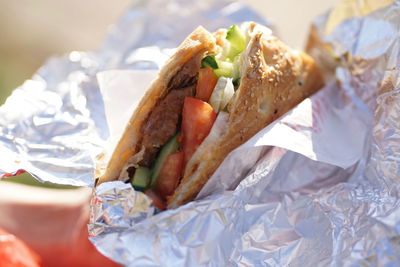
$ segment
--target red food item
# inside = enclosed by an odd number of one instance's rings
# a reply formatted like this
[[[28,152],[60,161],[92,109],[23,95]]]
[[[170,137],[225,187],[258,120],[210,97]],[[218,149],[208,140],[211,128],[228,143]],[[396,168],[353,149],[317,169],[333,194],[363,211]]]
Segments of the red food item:
[[[161,210],[165,210],[166,208],[166,204],[165,200],[161,198],[158,194],[151,189],[149,189],[145,191],[145,194],[152,199],[153,203],[152,201],[153,206],[154,206]]]
[[[165,200],[169,196],[173,194],[175,190],[178,185],[181,174],[183,163],[183,151],[169,154],[165,159],[161,167],[159,175],[155,185],[155,189]]]
[[[4,231],[4,230],[0,229],[0,267],[39,267],[41,261],[39,256],[28,247],[25,243],[20,240],[15,236]]]
[[[210,66],[205,68],[200,68],[199,73],[198,80],[196,88],[196,95],[195,97],[206,102],[208,102],[211,95],[216,84],[218,80],[218,78]]]
[[[216,114],[214,110],[211,105],[201,100],[189,97],[186,97],[185,100],[182,113],[182,149],[184,153],[184,162],[183,169],[198,147],[206,137],[209,133],[214,123],[216,118]]]

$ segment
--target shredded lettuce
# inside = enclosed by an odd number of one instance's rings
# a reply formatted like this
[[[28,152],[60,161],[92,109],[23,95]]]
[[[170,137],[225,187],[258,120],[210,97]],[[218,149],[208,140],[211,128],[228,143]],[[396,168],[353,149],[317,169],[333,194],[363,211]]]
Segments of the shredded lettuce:
[[[225,109],[234,94],[234,87],[232,82],[232,78],[220,77],[214,89],[209,101],[210,104],[213,108],[216,113],[220,111]]]

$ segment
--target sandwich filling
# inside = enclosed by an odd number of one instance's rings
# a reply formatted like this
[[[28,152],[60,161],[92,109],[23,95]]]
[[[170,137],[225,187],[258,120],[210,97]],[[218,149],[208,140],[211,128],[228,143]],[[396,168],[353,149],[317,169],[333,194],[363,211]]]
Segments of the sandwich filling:
[[[168,83],[167,93],[158,103],[140,129],[142,137],[136,148],[137,153],[129,159],[120,176],[127,177],[136,190],[143,191],[153,199],[153,204],[160,209],[165,209],[167,198],[173,194],[185,171],[185,167],[193,154],[211,130],[217,115],[219,111],[229,110],[229,104],[233,98],[240,83],[240,71],[239,67],[240,57],[247,44],[246,29],[233,25],[229,30],[217,33],[225,36],[217,41],[221,48],[217,55],[204,55],[200,52],[187,61],[172,79]]]

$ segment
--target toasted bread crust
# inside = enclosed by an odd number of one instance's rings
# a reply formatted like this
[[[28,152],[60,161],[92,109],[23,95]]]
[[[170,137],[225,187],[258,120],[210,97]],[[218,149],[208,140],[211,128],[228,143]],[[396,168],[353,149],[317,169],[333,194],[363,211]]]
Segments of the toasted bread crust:
[[[213,127],[209,135],[198,148],[186,166],[182,180],[172,196],[168,198],[168,208],[175,208],[194,199],[214,172],[230,152],[245,142],[262,129],[323,86],[323,79],[319,70],[312,59],[304,53],[294,51],[266,31],[260,30],[260,26],[255,23],[250,23],[250,39],[246,49],[241,55],[241,78],[240,85],[228,107],[228,113],[219,114],[218,118],[221,128]],[[141,138],[140,128],[156,105],[159,99],[165,96],[168,84],[171,79],[188,60],[199,53],[215,53],[223,42],[221,31],[215,32],[214,37],[200,26],[187,38],[163,68],[151,85],[132,116],[118,145],[115,150],[104,175],[100,177],[100,182],[115,180],[120,176],[122,169],[133,155],[138,152],[136,147]]]
[[[138,150],[137,145],[140,141],[142,137],[140,129],[143,123],[145,123],[152,110],[153,110],[159,99],[163,98],[167,93],[168,83],[186,62],[199,53],[212,53],[216,47],[216,42],[214,36],[202,27],[200,26],[188,36],[178,48],[176,52],[167,62],[160,71],[156,79],[151,84],[132,115],[119,142],[114,150],[111,158],[107,165],[105,173],[99,177],[98,184],[103,182],[116,180],[120,177],[121,171],[127,162]]]
[[[276,38],[260,31],[253,27],[253,34],[248,46],[241,56],[241,82],[235,97],[229,107],[229,118],[223,131],[217,139],[214,135],[206,138],[192,157],[187,166],[181,183],[175,192],[168,200],[168,208],[175,208],[194,199],[214,172],[230,152],[248,140],[259,131],[322,87],[324,83],[320,72],[312,59],[304,53],[293,51]]]

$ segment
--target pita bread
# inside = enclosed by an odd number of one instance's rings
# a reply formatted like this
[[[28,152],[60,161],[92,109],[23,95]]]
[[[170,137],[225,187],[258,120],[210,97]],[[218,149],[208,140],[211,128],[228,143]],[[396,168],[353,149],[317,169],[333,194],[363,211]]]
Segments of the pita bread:
[[[314,93],[324,85],[323,78],[313,59],[304,53],[293,50],[272,35],[269,29],[250,21],[246,24],[247,38],[247,46],[240,56],[240,84],[229,104],[226,113],[219,113],[219,129],[212,129],[210,133],[217,132],[219,134],[209,134],[193,155],[186,166],[182,180],[172,196],[167,199],[168,208],[175,208],[194,199],[211,176],[229,153],[237,147],[244,143],[259,131],[291,109],[303,100]],[[196,56],[203,57],[208,54],[216,54],[221,48],[225,30],[219,30],[213,35],[200,26],[191,34],[185,40],[176,52],[162,69],[133,114],[120,141],[117,146],[108,165],[106,172],[100,178],[100,182],[115,180],[121,178],[121,171],[126,169],[138,152],[137,145],[141,137],[140,129],[159,100],[163,98],[168,92],[168,85],[170,81],[188,60]]]

